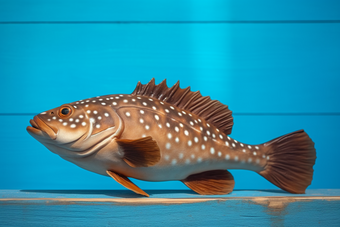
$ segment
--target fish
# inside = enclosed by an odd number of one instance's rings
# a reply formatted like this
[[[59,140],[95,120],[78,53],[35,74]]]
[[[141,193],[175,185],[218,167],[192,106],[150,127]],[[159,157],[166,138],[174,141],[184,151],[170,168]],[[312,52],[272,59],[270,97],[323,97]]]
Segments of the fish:
[[[202,96],[199,91],[193,92],[189,87],[181,89],[178,82],[169,88],[164,80],[156,86],[154,77],[150,82],[143,84],[139,82],[132,94],[122,94],[99,96],[65,104],[53,109],[40,113],[30,120],[30,125],[26,128],[29,134],[41,143],[49,150],[64,159],[82,168],[95,173],[113,178],[117,182],[135,193],[149,197],[149,195],[128,178],[133,178],[146,181],[181,181],[190,189],[201,195],[219,195],[232,193],[235,183],[234,178],[228,170],[233,169],[241,169],[254,171],[281,189],[290,193],[303,194],[312,181],[316,154],[314,143],[304,130],[299,130],[260,144],[247,144],[236,140],[230,137],[233,125],[233,118],[232,113],[227,106],[216,100],[211,100],[210,96]]]

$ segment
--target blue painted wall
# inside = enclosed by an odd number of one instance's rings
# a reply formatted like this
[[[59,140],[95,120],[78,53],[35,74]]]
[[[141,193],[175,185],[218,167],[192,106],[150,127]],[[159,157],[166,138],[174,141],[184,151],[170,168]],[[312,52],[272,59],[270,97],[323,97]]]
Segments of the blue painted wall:
[[[338,163],[340,156],[338,141],[340,126],[340,3],[336,1],[277,1],[251,1],[247,0],[221,1],[217,0],[175,1],[71,1],[41,1],[0,0],[0,90],[1,98],[0,117],[1,127],[0,189],[123,189],[119,184],[108,178],[86,171],[63,160],[50,152],[28,135],[25,129],[34,114],[73,101],[99,95],[132,92],[138,81],[145,83],[155,76],[157,84],[167,77],[169,87],[180,79],[182,87],[191,86],[192,90],[200,90],[203,95],[208,95],[228,105],[234,113],[235,123],[231,137],[246,143],[260,143],[298,129],[305,129],[316,144],[317,156],[314,179],[310,188],[340,188],[340,181],[336,180],[340,170]],[[266,189],[277,188],[255,173],[238,170],[233,172],[238,189]],[[186,187],[178,182],[155,183],[136,181],[142,189],[182,189]]]

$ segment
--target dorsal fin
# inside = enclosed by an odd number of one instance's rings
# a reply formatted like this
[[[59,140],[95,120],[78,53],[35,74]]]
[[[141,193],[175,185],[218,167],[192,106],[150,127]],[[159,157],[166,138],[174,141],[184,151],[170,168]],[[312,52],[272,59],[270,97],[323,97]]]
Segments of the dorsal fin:
[[[138,95],[152,97],[161,100],[185,110],[189,111],[203,118],[208,122],[216,127],[221,131],[228,135],[230,134],[232,129],[233,123],[232,111],[229,110],[227,106],[223,104],[216,100],[211,100],[209,96],[202,96],[199,91],[194,92],[190,91],[190,86],[182,90],[179,86],[179,81],[174,85],[170,89],[166,84],[166,79],[156,86],[154,77],[150,82],[144,85],[139,82],[138,83],[135,89],[132,93],[132,95]]]

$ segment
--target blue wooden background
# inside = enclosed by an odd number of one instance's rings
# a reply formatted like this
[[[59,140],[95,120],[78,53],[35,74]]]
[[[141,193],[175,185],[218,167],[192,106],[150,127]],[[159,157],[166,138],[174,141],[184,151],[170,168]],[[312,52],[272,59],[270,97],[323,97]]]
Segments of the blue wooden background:
[[[231,137],[246,143],[260,143],[299,129],[305,129],[316,144],[317,154],[314,179],[310,188],[339,188],[340,158],[339,137],[340,133],[340,2],[329,0],[294,1],[244,0],[183,0],[155,1],[148,0],[100,1],[0,0],[0,93],[1,97],[0,114],[0,138],[1,142],[0,157],[0,189],[124,189],[111,179],[81,169],[51,153],[28,134],[25,129],[34,114],[53,108],[62,104],[94,96],[118,93],[131,93],[138,81],[145,83],[155,76],[157,84],[167,77],[169,87],[180,79],[182,87],[191,86],[192,90],[200,90],[203,95],[208,95],[228,105],[234,113],[235,123]],[[233,172],[237,189],[270,189],[277,188],[253,172],[238,170]],[[150,183],[135,180],[142,189],[182,189],[187,188],[179,182]]]

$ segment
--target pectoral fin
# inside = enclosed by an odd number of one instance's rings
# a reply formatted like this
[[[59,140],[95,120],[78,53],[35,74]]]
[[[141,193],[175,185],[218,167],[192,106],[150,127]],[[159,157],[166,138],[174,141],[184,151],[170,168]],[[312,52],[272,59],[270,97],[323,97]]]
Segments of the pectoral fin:
[[[120,139],[116,139],[116,141],[121,149],[124,153],[123,159],[129,166],[134,167],[146,167],[154,165],[160,160],[160,150],[156,141],[151,138],[153,137],[150,136],[142,138],[136,140]]]
[[[204,195],[218,195],[231,193],[233,189],[235,184],[232,174],[229,171],[225,170],[211,170],[213,171],[208,171],[188,176],[186,179],[182,180],[183,183],[188,187],[199,194]]]
[[[143,195],[149,197],[149,195],[137,186],[132,182],[125,176],[114,172],[109,170],[105,172],[110,176],[119,183],[125,187],[135,192],[135,193]]]

